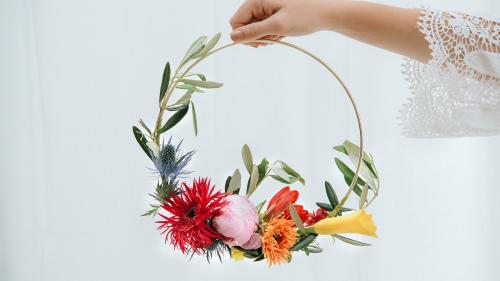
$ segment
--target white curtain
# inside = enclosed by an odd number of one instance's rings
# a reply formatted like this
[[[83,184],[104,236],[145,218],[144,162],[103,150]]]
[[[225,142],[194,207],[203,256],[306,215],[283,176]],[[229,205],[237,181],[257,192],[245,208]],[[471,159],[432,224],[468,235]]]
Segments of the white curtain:
[[[176,1],[135,1],[1,0],[0,5],[0,280],[268,280],[496,280],[500,258],[499,181],[500,137],[481,138],[417,140],[400,137],[396,118],[400,106],[409,92],[400,72],[401,57],[327,32],[301,38],[286,39],[310,50],[332,65],[350,87],[360,107],[365,125],[367,148],[374,156],[382,178],[381,195],[372,208],[379,231],[379,239],[365,241],[372,243],[372,247],[358,248],[325,238],[320,240],[325,252],[313,256],[295,255],[292,263],[269,269],[265,263],[218,261],[208,264],[202,257],[189,260],[164,243],[152,219],[139,216],[146,208],[155,180],[147,169],[152,166],[132,138],[131,127],[140,117],[150,123],[154,121],[161,71],[166,60],[176,65],[193,39],[200,35],[223,31],[225,42],[229,31],[228,19],[241,1],[192,0]],[[173,131],[176,140],[185,139],[185,147],[198,150],[191,168],[196,176],[209,176],[219,187],[235,168],[241,168],[240,147],[247,142],[257,157],[286,160],[305,176],[307,187],[293,186],[301,191],[300,201],[308,208],[314,208],[314,202],[325,200],[323,181],[330,180],[340,194],[347,190],[334,166],[332,147],[347,139],[357,141],[353,112],[339,86],[317,65],[295,51],[276,46],[256,49],[239,46],[211,58],[198,68],[212,79],[226,83],[224,88],[194,97],[199,115],[200,136],[194,139],[189,117]],[[384,3],[408,6],[419,6],[500,15],[500,5],[496,0],[419,2],[395,0]],[[255,201],[270,196],[282,186],[270,181],[257,191]]]

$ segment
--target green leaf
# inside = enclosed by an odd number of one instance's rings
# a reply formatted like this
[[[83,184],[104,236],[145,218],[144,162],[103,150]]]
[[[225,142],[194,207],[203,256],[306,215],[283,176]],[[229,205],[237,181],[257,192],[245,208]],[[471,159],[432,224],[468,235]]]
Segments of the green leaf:
[[[295,178],[303,185],[305,185],[305,181],[301,175],[292,168],[286,163],[283,161],[279,161],[284,171],[291,176]]]
[[[267,168],[269,164],[269,161],[265,158],[263,158],[258,166],[259,178],[258,185],[260,184],[265,177],[267,173]]]
[[[188,111],[189,107],[190,106],[185,106],[185,107],[178,111],[172,116],[168,119],[166,123],[162,126],[159,132],[159,134],[161,134],[165,132],[175,126],[178,122],[182,120]]]
[[[183,77],[188,77],[197,76],[200,80],[205,81],[207,80],[205,75],[200,73],[193,73],[186,75]]]
[[[194,103],[191,100],[191,105],[192,109],[191,110],[192,112],[193,124],[195,135],[196,137],[198,134],[198,130],[197,119],[195,107]]]
[[[335,210],[334,209],[331,204],[326,203],[316,202],[316,205],[320,208],[330,212],[331,211]]]
[[[168,106],[167,105],[167,110],[174,111],[181,109],[186,106],[190,103],[193,92],[191,90],[187,90],[185,94],[180,97],[175,103]]]
[[[221,33],[217,33],[211,38],[205,46],[199,53],[194,56],[196,58],[205,56],[208,52],[214,48],[218,42],[221,36]]]
[[[331,184],[327,181],[325,181],[325,190],[330,203],[333,209],[334,208],[339,204],[338,198]]]
[[[147,139],[139,128],[135,126],[133,126],[133,133],[135,137],[135,138],[141,147],[148,157],[152,160],[152,155],[153,155],[150,149],[148,148],[147,143]]]
[[[247,197],[250,197],[256,189],[257,188],[257,184],[259,177],[258,169],[256,165],[254,165],[252,169],[250,180],[247,190]]]
[[[242,146],[242,156],[244,164],[249,174],[253,173],[252,172],[253,166],[253,159],[252,154],[248,145],[247,144],[244,144],[243,148]]]
[[[140,119],[139,122],[140,125],[147,131],[150,136],[151,136],[152,132],[151,131],[142,119]]]
[[[226,192],[229,193],[233,193],[238,194],[241,187],[241,174],[238,168],[237,170],[235,170],[232,177],[231,178],[228,189]]]
[[[189,79],[183,79],[179,82],[183,82],[184,84],[191,85],[195,87],[205,88],[206,89],[219,88],[223,86],[223,84],[218,82],[210,81],[205,81]]]
[[[231,176],[228,176],[225,182],[225,187],[224,189],[226,193],[228,193],[229,185],[232,178]]]
[[[362,242],[349,238],[339,235],[334,235],[332,236],[346,243],[356,246],[371,246],[370,244]]]
[[[320,208],[330,212],[334,210],[334,207],[331,207],[333,206],[327,203],[316,202],[316,205]],[[341,212],[344,212],[353,211],[354,209],[343,207],[341,208]]]
[[[296,178],[292,177],[292,179],[287,175],[289,174],[285,172],[282,167],[281,167],[277,165],[269,165],[270,169],[280,178],[286,183],[291,183],[291,182],[293,178],[295,179],[294,182],[297,180]],[[277,179],[274,177],[273,177],[273,178]]]
[[[361,193],[359,200],[359,209],[362,209],[364,207],[365,203],[367,200],[368,189],[368,185],[366,183]]]
[[[297,212],[293,204],[289,204],[288,208],[292,219],[295,224],[297,227],[300,233],[305,233],[305,228],[301,219]]]
[[[179,84],[175,86],[177,87],[176,88],[190,91],[194,93],[195,92],[200,93],[204,93],[204,91],[192,85],[186,84]]]
[[[324,250],[322,248],[312,245],[311,245],[306,248],[310,253],[320,253]]]
[[[256,206],[256,208],[257,212],[260,213],[260,211],[261,211],[263,207],[266,202],[266,200],[265,200],[261,202]]]
[[[378,186],[376,182],[376,175],[369,169],[365,163],[365,161],[370,161],[369,163],[373,166],[373,163],[369,157],[365,154],[363,154],[363,159],[364,161],[361,161],[360,173],[361,173],[368,184],[372,189],[378,189]],[[348,155],[353,164],[357,166],[359,159],[360,148],[356,145],[351,142],[347,141],[344,142],[344,147],[346,148]]]
[[[283,179],[280,177],[276,175],[270,175],[270,177],[282,183],[287,184],[292,184],[293,182],[285,180],[286,179]]]
[[[161,85],[159,98],[159,102],[161,103],[166,92],[168,88],[170,81],[170,73],[171,75],[170,65],[168,61],[167,64],[166,64],[163,72]]]
[[[292,251],[297,251],[302,249],[306,247],[312,243],[316,238],[319,235],[315,234],[309,234],[299,239],[295,245],[289,250]]]
[[[194,57],[197,53],[201,51],[201,50],[204,46],[204,42],[206,42],[207,38],[206,36],[202,36],[200,37],[194,41],[186,53],[184,57],[181,61],[179,68],[180,68],[188,61]]]
[[[337,158],[335,158],[335,162],[338,168],[344,176],[349,186],[352,182],[355,172],[352,170],[341,160]],[[365,184],[365,182],[362,178],[358,176],[356,184],[362,186],[366,185]]]

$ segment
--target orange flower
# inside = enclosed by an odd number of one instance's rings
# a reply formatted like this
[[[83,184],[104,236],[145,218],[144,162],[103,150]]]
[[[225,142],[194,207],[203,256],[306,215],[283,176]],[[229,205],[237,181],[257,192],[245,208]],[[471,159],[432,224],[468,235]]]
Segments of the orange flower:
[[[289,258],[291,254],[289,249],[293,247],[297,238],[297,233],[293,221],[282,218],[272,218],[269,222],[264,225],[264,231],[262,237],[262,250],[269,266],[282,263],[288,262]]]
[[[297,201],[299,194],[296,190],[291,191],[289,186],[286,186],[273,196],[269,202],[268,207],[266,211],[266,217],[278,217],[281,213],[287,209],[289,205],[294,203]]]

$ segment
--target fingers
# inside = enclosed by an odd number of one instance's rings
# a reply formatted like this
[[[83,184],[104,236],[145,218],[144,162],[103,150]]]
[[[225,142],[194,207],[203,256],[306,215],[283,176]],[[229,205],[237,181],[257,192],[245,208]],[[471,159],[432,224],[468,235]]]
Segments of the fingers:
[[[235,13],[231,18],[230,21],[230,25],[231,25],[233,29],[235,29],[242,26],[247,24],[253,21],[254,17],[253,15],[253,11],[255,7],[255,1],[245,1],[238,9]]]
[[[270,35],[274,35],[279,34],[276,22],[271,18],[269,18],[262,21],[252,23],[236,28],[231,34],[231,39],[236,42],[246,41],[258,39]]]

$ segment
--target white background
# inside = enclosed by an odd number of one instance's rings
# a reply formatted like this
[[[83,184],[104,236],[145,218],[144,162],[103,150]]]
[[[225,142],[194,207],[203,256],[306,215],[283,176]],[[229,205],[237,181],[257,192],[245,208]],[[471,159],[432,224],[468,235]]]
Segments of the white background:
[[[151,218],[140,217],[150,200],[146,194],[153,190],[154,178],[147,169],[152,167],[134,140],[130,128],[140,117],[151,124],[154,120],[161,73],[165,62],[177,63],[193,39],[202,34],[224,33],[223,41],[228,42],[228,19],[241,1],[203,0],[163,1],[62,1],[1,0],[0,5],[0,280],[242,280],[490,280],[498,280],[500,273],[499,171],[500,138],[417,140],[401,137],[396,119],[400,106],[409,92],[400,71],[401,57],[328,32],[288,40],[303,46],[324,59],[336,69],[349,85],[359,104],[365,124],[368,150],[375,156],[382,179],[382,195],[372,207],[379,235],[370,248],[358,248],[324,238],[320,240],[325,253],[308,257],[295,255],[292,263],[269,269],[265,263],[215,261],[209,265],[202,257],[189,260],[164,243]],[[195,140],[189,115],[173,131],[175,140],[185,138],[185,149],[194,148],[198,151],[191,167],[195,176],[210,176],[219,187],[235,168],[243,168],[240,158],[241,144],[248,143],[257,158],[283,159],[300,171],[307,180],[307,187],[295,186],[301,193],[301,203],[312,209],[315,201],[325,201],[323,181],[330,180],[341,194],[346,188],[334,166],[332,147],[347,138],[357,141],[354,115],[338,85],[317,65],[295,52],[278,46],[255,49],[239,46],[211,58],[198,68],[214,80],[225,82],[224,88],[194,97],[199,116],[200,136]],[[412,7],[426,4],[431,7],[499,15],[500,3],[495,0],[413,2],[400,0],[382,2]],[[272,195],[282,186],[270,181],[257,191],[255,201]]]

